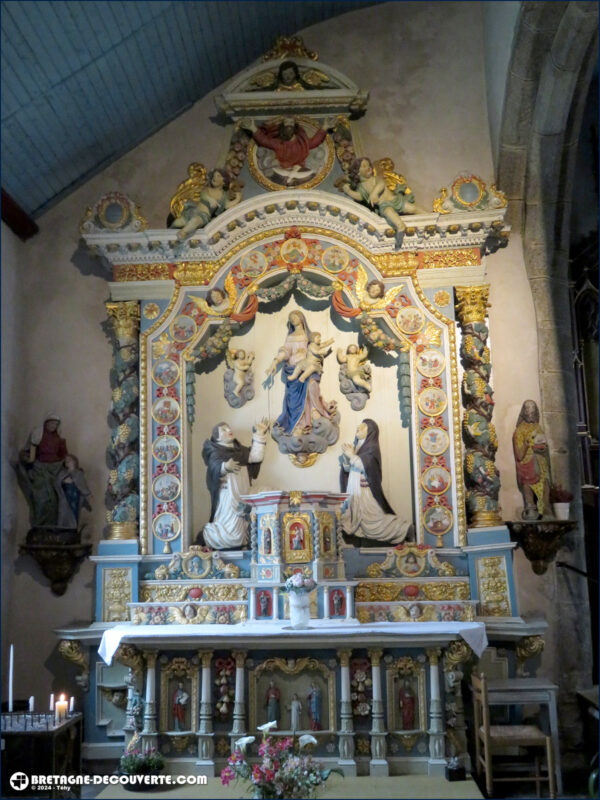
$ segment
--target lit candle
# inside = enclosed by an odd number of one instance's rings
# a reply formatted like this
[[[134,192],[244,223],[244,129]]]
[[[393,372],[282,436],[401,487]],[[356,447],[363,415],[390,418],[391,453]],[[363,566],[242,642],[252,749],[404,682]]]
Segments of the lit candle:
[[[49,706],[49,710],[50,712],[54,711],[54,699],[55,697],[53,693],[51,694],[50,695]]]
[[[29,701],[29,713],[33,713],[34,711],[34,696],[30,696]]]
[[[55,725],[57,725],[66,718],[67,714],[68,703],[65,699],[64,693],[60,695],[60,700],[57,700],[55,704]]]
[[[9,654],[9,685],[8,689],[9,693],[8,700],[8,711],[13,713],[13,677],[14,655],[14,647],[11,643]]]
[[[69,701],[69,714],[75,713],[74,712],[74,696],[72,696]]]

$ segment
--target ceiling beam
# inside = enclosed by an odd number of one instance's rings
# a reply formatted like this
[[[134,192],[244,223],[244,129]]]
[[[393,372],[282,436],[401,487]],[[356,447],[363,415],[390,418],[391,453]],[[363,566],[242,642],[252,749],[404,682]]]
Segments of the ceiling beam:
[[[1,218],[15,234],[24,241],[30,238],[39,232],[39,227],[2,187],[1,192]]]

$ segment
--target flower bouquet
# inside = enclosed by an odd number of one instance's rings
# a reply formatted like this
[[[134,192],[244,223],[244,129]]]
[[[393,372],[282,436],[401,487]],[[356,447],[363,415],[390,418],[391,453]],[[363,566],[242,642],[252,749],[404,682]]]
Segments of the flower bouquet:
[[[316,587],[316,583],[311,576],[304,575],[300,570],[292,574],[285,582],[285,590],[289,592],[298,593],[307,593],[311,591]]]
[[[263,732],[263,739],[258,749],[259,762],[251,766],[246,759],[246,747],[255,741],[255,737],[249,736],[237,740],[234,745],[234,751],[228,760],[228,764],[221,772],[221,783],[226,786],[235,778],[240,778],[249,783],[253,790],[253,798],[315,798],[319,786],[326,782],[331,772],[343,773],[338,768],[322,769],[322,765],[314,761],[310,754],[303,752],[308,745],[317,745],[317,740],[309,734],[301,736],[296,742],[295,737],[276,738],[266,735],[272,729],[276,727],[276,722],[271,722],[259,727]]]
[[[162,755],[155,747],[143,752],[137,749],[130,750],[124,753],[121,757],[119,765],[120,772],[123,774],[135,775],[142,774],[155,774],[164,768],[164,760]]]
[[[304,629],[309,627],[310,615],[310,600],[309,593],[316,587],[316,583],[311,575],[305,575],[302,571],[297,571],[287,578],[284,585],[284,589],[289,593],[290,620],[292,628],[297,629]]]
[[[550,502],[553,506],[554,514],[557,520],[568,520],[569,516],[570,504],[573,500],[573,494],[564,488],[559,484],[550,487]]]

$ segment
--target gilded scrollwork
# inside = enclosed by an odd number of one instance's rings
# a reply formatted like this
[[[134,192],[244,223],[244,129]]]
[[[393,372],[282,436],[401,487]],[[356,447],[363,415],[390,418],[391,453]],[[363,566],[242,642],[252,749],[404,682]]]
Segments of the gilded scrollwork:
[[[212,280],[219,268],[220,264],[218,261],[202,261],[200,262],[182,262],[178,264],[173,274],[174,279],[182,286],[190,285],[197,286],[208,285]]]
[[[409,252],[404,252],[400,253],[388,253],[373,255],[369,258],[377,268],[383,277],[389,277],[412,276],[419,267],[419,259],[415,253]]]
[[[421,735],[422,734],[416,733],[414,734],[393,734],[394,738],[396,738],[405,751],[411,751],[414,747]]]
[[[407,583],[359,583],[355,591],[355,602],[387,602],[402,601],[408,599],[405,590]],[[435,601],[450,600],[470,600],[470,589],[468,581],[458,582],[426,583],[418,584],[419,596],[423,595],[426,599]]]
[[[124,568],[106,568],[102,571],[103,583],[103,600],[102,604],[103,612],[103,621],[112,622],[125,621],[128,617],[128,613],[127,604],[132,601],[132,571],[130,567]]]
[[[455,249],[427,251],[423,252],[419,255],[419,265],[421,269],[433,269],[472,266],[479,266],[481,263],[481,255],[480,248],[476,247]]]
[[[183,753],[188,747],[192,739],[190,736],[174,736],[170,737],[170,741],[173,748],[177,753]]]
[[[115,265],[113,269],[113,280],[116,282],[127,282],[157,280],[169,280],[172,276],[172,265],[167,263],[149,264],[143,264],[123,264]]]
[[[297,507],[301,505],[302,501],[302,494],[303,494],[301,490],[291,490],[289,493],[289,500],[290,506],[294,506]]]
[[[317,61],[319,57],[317,52],[308,49],[301,36],[291,36],[280,35],[276,39],[273,45],[262,57],[262,61],[268,61],[294,58],[305,58],[310,60]]]
[[[477,581],[480,600],[480,612],[482,616],[511,616],[511,608],[506,559],[506,556],[490,556],[477,559],[476,564]]]
[[[445,651],[444,670],[447,671],[456,670],[456,668],[469,662],[474,658],[474,653],[468,644],[463,639],[458,639],[451,642]]]
[[[389,572],[401,577],[409,577],[422,574],[427,566],[435,575],[453,577],[456,573],[456,568],[449,562],[441,562],[437,557],[434,549],[416,545],[407,544],[400,547],[389,550],[383,562],[375,562],[368,565],[366,571],[368,577],[373,578],[382,577],[384,573]],[[410,565],[407,560],[407,556],[410,560]]]
[[[529,672],[525,668],[526,661],[542,653],[545,646],[545,642],[541,635],[535,635],[522,638],[517,642],[516,646],[517,666],[516,673],[518,677],[525,677],[529,676]]]
[[[67,640],[65,639],[60,641],[58,648],[60,654],[64,659],[73,663],[81,670],[81,674],[77,676],[76,680],[79,686],[86,692],[89,687],[89,652],[84,648],[79,640]]]
[[[428,600],[440,601],[445,600],[466,600],[470,599],[470,589],[468,581],[460,582],[428,583],[423,585],[422,589],[425,596]]]
[[[118,648],[114,656],[115,660],[124,665],[131,668],[136,675],[142,674],[144,667],[144,658],[142,652],[140,651],[133,645],[121,643]]]
[[[160,585],[142,585],[140,589],[140,602],[182,602],[189,598],[190,590],[201,590],[202,601],[212,601],[227,602],[247,599],[247,589],[240,584],[222,585],[203,585],[199,584],[179,586],[167,583]]]

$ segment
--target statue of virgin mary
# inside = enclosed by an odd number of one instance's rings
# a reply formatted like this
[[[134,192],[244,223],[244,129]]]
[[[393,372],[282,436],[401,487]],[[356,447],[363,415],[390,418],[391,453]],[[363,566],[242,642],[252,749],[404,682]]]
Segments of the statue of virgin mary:
[[[321,373],[315,370],[304,382],[300,377],[290,379],[298,363],[306,359],[311,331],[302,312],[295,310],[288,315],[286,339],[267,371],[268,376],[274,375],[279,365],[283,364],[282,370],[285,382],[285,392],[282,412],[274,424],[272,432],[273,438],[278,442],[280,451],[286,453],[295,453],[324,452],[328,446],[336,442],[339,435],[339,414],[336,401],[327,402],[322,398],[320,387]]]

